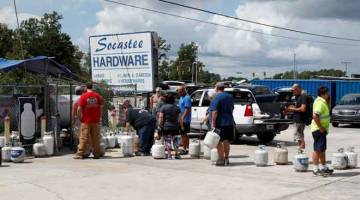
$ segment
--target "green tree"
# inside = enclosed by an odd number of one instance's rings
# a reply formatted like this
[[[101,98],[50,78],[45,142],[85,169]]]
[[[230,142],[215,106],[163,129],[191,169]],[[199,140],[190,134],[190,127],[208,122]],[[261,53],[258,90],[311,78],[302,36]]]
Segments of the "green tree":
[[[302,71],[302,72],[297,74],[298,79],[310,79],[316,76],[329,76],[340,77],[345,76],[345,72],[341,70],[331,69],[320,69],[322,70],[314,71]],[[275,79],[292,79],[293,77],[293,71],[287,71],[287,72],[276,74],[272,77]]]
[[[14,32],[10,29],[8,28],[6,24],[1,24],[0,22],[0,58],[4,58],[9,52],[13,45],[14,40],[12,39],[16,36],[14,36]]]

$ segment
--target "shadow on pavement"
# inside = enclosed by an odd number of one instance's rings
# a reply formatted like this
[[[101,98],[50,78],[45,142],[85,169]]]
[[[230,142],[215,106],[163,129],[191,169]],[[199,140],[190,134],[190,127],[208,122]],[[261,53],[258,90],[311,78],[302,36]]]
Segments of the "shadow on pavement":
[[[345,125],[339,125],[338,128],[360,128],[360,124],[347,124]]]
[[[229,164],[230,167],[241,166],[246,166],[255,165],[255,163],[253,162],[230,162],[230,166]]]
[[[244,155],[230,155],[229,158],[247,158],[250,156]]]
[[[243,136],[242,138],[241,136],[240,142],[237,144],[232,144],[235,145],[246,145],[257,146],[263,144],[261,143],[260,143],[258,139],[254,137]],[[265,145],[272,147],[276,147],[279,142],[284,142],[287,147],[293,146],[297,146],[297,143],[292,141],[286,141],[274,139],[274,140],[267,144]]]
[[[10,167],[10,165],[0,165],[0,168],[5,167],[3,168],[7,167]]]
[[[360,175],[360,172],[344,172],[336,171],[330,176],[333,177],[349,177],[356,176]]]

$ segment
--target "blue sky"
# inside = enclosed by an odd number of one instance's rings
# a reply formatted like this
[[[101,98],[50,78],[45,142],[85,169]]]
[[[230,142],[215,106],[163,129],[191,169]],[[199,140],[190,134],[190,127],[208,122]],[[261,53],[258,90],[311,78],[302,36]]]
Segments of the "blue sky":
[[[64,16],[62,22],[64,32],[70,34],[74,43],[78,45],[85,52],[88,48],[88,35],[101,34],[134,32],[143,31],[155,31],[173,46],[169,56],[173,59],[180,44],[195,41],[200,47],[200,60],[204,62],[207,70],[226,76],[232,75],[236,72],[242,72],[244,76],[250,77],[254,71],[261,78],[264,71],[269,75],[293,69],[293,54],[297,53],[297,65],[300,70],[313,70],[323,68],[332,68],[343,69],[341,62],[345,60],[353,62],[349,67],[350,73],[360,73],[358,53],[360,48],[360,42],[352,42],[356,47],[328,45],[311,42],[283,39],[215,26],[198,23],[152,13],[117,5],[99,0],[17,0],[18,11],[21,19],[40,16],[47,12],[57,11]],[[310,32],[354,38],[360,38],[360,12],[358,12],[360,1],[356,0],[347,0],[345,4],[335,0],[295,0],[291,1],[283,0],[272,1],[268,0],[172,0],[182,3],[264,23],[287,27]],[[202,13],[161,3],[156,0],[115,0],[117,1],[154,9],[240,28],[259,31],[268,34],[275,34],[319,41],[342,43],[349,42],[307,36],[260,26]],[[10,27],[14,28],[16,24],[12,0],[0,0],[0,23],[7,23]]]

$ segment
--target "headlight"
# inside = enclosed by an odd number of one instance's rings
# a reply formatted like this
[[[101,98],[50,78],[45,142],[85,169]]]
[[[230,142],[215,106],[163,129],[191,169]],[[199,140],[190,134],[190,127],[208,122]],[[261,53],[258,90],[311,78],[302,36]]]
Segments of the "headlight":
[[[339,112],[339,110],[337,110],[333,109],[332,112],[332,114],[338,114]]]

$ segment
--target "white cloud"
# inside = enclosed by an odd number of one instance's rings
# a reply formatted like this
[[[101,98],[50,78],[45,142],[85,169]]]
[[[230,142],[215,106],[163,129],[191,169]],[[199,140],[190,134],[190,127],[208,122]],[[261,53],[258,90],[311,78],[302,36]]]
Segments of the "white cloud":
[[[288,60],[293,58],[294,52],[299,60],[308,61],[318,61],[326,58],[327,54],[326,50],[321,49],[321,48],[309,45],[308,41],[303,43],[299,44],[296,48],[292,49],[290,48],[281,48],[272,50],[268,53],[268,57],[271,58],[275,59]]]
[[[17,26],[16,17],[14,9],[10,7],[2,7],[4,8],[0,8],[0,23],[2,23],[6,24],[11,28],[16,28]],[[19,23],[22,23],[20,22],[29,18],[40,18],[39,16],[27,13],[18,13]]]

